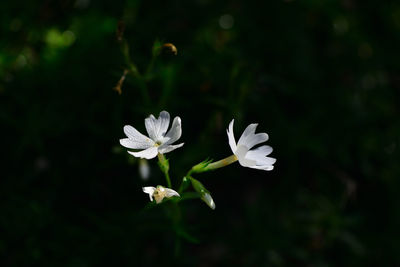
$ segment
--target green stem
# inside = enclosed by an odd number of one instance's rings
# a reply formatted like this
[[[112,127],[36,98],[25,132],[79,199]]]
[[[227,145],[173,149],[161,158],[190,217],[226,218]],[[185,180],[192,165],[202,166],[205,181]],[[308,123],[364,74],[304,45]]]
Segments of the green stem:
[[[210,164],[208,165],[207,165],[206,169],[207,171],[217,169],[223,167],[224,167],[237,161],[238,159],[236,155],[232,155],[226,158]]]
[[[160,168],[163,173],[164,173],[166,180],[168,188],[172,188],[171,179],[170,181],[169,172],[169,165],[168,161],[165,157],[164,155],[159,153],[158,155],[159,163]]]
[[[189,183],[189,180],[186,176],[182,178],[181,184],[178,190],[178,192],[179,194],[183,192],[183,190],[185,190],[187,188]]]
[[[168,188],[171,188],[172,186],[168,172],[165,172],[166,181],[167,181]]]

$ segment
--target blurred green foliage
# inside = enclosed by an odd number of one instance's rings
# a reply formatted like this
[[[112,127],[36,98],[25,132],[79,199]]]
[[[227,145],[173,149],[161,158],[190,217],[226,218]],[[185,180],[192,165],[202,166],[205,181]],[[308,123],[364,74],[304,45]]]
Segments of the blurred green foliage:
[[[400,264],[399,247],[400,199],[398,195],[400,167],[399,163],[400,127],[399,113],[400,65],[398,49],[400,42],[400,3],[396,1],[316,0],[238,1],[144,1],[136,0],[114,1],[66,0],[28,1],[3,1],[0,5],[0,111],[2,163],[3,171],[0,180],[0,266],[132,266],[151,265],[218,266],[223,265],[258,266],[394,266]],[[259,122],[259,131],[268,132],[277,162],[273,171],[264,172],[233,165],[214,172],[196,176],[211,192],[217,208],[213,211],[198,200],[179,202],[183,223],[176,225],[170,219],[170,202],[147,209],[148,196],[141,191],[141,186],[165,184],[155,161],[150,161],[151,179],[143,182],[138,175],[137,162],[119,146],[123,126],[129,123],[144,133],[143,119],[151,113],[157,114],[164,109],[182,118],[184,147],[168,154],[172,182],[175,188],[183,175],[195,164],[209,157],[217,160],[230,154],[225,128],[234,117],[236,137],[250,123]],[[132,61],[142,76],[127,74],[119,94],[113,89],[129,67],[117,34],[119,20],[125,24],[124,36]],[[178,52],[176,56],[163,53],[151,64],[153,44],[174,43]]]

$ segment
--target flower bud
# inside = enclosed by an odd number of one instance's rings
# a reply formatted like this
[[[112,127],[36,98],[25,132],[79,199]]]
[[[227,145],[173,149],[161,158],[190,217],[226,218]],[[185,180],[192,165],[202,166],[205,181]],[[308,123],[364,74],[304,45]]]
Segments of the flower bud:
[[[207,204],[211,209],[215,209],[215,204],[210,194],[210,193],[204,186],[201,182],[191,177],[190,179],[192,183],[192,185],[197,192],[200,193],[201,197],[200,195],[201,200]]]
[[[202,194],[206,193],[207,192],[208,192],[205,188],[201,182],[193,178],[189,179],[191,180],[193,188],[198,192]]]
[[[202,194],[201,198],[210,208],[214,210],[216,206],[215,207],[215,203],[212,198],[210,194],[208,193],[204,193],[206,194]]]

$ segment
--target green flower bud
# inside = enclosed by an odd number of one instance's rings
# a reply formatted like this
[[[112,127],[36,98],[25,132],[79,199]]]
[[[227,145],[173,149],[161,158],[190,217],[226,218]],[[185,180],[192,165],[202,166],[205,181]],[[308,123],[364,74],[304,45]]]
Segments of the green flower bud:
[[[192,183],[193,188],[198,192],[202,194],[207,193],[208,193],[208,191],[203,185],[201,182],[191,177],[190,179]]]
[[[214,210],[215,208],[215,204],[212,198],[210,193],[204,186],[201,182],[197,180],[192,177],[190,177],[190,179],[192,183],[192,185],[197,192],[200,193],[200,197],[202,201],[206,203],[210,208]]]

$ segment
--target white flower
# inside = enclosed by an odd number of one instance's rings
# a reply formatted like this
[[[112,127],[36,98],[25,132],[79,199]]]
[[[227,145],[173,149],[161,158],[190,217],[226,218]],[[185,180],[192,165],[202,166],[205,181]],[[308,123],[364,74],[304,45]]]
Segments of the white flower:
[[[157,156],[158,153],[162,154],[167,153],[184,145],[183,143],[176,145],[171,145],[180,138],[182,133],[180,117],[175,117],[169,131],[167,131],[170,121],[170,114],[166,111],[161,111],[158,120],[152,115],[145,119],[145,126],[149,137],[142,134],[133,127],[129,125],[124,126],[124,132],[128,138],[120,139],[120,144],[126,148],[135,149],[143,149],[142,151],[136,152],[127,151],[133,156],[147,159],[151,159]]]
[[[234,154],[238,159],[240,164],[245,167],[264,170],[271,170],[275,167],[272,165],[276,162],[276,158],[266,157],[273,151],[272,147],[265,145],[252,149],[254,146],[264,142],[268,140],[268,135],[265,133],[261,133],[255,134],[255,131],[258,124],[250,124],[245,130],[241,136],[237,144],[236,143],[233,131],[234,120],[232,120],[229,125],[229,129],[227,129],[227,133],[231,149]]]
[[[158,185],[155,189],[155,187],[143,187],[143,192],[149,194],[150,200],[151,201],[153,201],[153,196],[156,201],[157,204],[161,203],[164,198],[166,197],[168,198],[174,196],[180,196],[177,192],[171,189]]]

